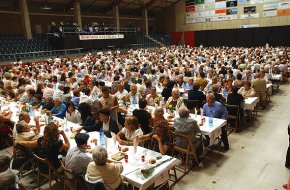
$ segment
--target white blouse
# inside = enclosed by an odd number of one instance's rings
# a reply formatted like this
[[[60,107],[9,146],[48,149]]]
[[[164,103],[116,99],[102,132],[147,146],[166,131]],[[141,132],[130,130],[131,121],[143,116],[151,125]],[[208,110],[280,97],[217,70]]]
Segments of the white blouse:
[[[66,112],[66,117],[67,121],[69,121],[73,123],[80,124],[82,123],[81,119],[81,115],[78,110],[75,110],[75,111],[70,114],[71,113]]]

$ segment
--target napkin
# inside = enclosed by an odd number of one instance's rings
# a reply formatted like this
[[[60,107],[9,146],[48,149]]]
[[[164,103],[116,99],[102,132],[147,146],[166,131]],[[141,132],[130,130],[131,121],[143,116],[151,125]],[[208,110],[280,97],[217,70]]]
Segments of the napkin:
[[[203,117],[204,113],[203,115],[203,109],[200,109],[201,113],[201,117]]]
[[[195,107],[195,118],[197,118],[197,109]]]

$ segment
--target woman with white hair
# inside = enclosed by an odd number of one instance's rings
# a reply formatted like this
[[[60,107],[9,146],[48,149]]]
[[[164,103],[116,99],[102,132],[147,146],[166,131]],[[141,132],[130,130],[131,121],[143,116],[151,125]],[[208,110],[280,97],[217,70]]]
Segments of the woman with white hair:
[[[52,108],[51,113],[51,114],[55,115],[55,116],[63,119],[65,116],[67,108],[65,104],[62,102],[60,97],[55,97],[54,100],[54,105],[56,105]]]
[[[178,89],[177,88],[173,88],[172,92],[172,96],[168,98],[168,99],[165,105],[166,109],[167,107],[168,109],[170,104],[173,108],[173,109],[177,109],[176,110],[180,108],[183,104],[184,106],[184,102],[182,97],[180,97],[180,94]]]
[[[123,181],[121,175],[123,168],[122,164],[118,162],[113,162],[108,160],[108,154],[106,149],[100,146],[98,146],[93,149],[92,154],[93,162],[90,162],[87,168],[87,177],[89,181],[93,182],[100,179],[103,179],[105,185],[108,189],[112,189],[113,190],[118,189],[123,185]]]

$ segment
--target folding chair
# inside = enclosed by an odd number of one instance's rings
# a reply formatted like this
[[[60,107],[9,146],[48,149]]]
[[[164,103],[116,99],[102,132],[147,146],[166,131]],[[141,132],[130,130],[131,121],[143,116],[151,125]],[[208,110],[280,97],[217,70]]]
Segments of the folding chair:
[[[225,104],[225,106],[229,114],[228,115],[228,123],[232,123],[230,122],[233,121],[235,122],[235,132],[239,132],[237,130],[242,127],[242,125],[240,115],[240,107],[237,105],[233,105]],[[228,133],[228,135],[232,133],[233,131],[233,129],[231,129]],[[240,127],[239,126],[240,124]]]
[[[185,156],[185,163],[184,167],[180,166],[176,166],[176,169],[179,171],[183,172],[182,176],[178,179],[184,178],[183,177],[189,172],[188,161],[191,155],[198,166],[199,164],[199,162],[197,157],[195,148],[192,142],[192,138],[190,133],[190,135],[182,134],[174,132],[175,139],[178,138],[184,139],[186,146],[185,148],[177,145],[176,144],[175,142],[174,147],[174,151],[178,153],[182,156],[186,155]]]
[[[64,190],[66,190],[68,188],[70,190],[77,190],[78,188],[79,175],[74,174],[74,172],[66,167],[63,161],[61,161],[61,165],[64,171],[63,182],[64,186]],[[69,179],[67,176],[67,174],[72,176],[72,179]]]
[[[40,176],[41,176],[48,180],[49,186],[49,190],[51,189],[51,183],[53,179],[58,180],[62,180],[63,178],[62,176],[57,170],[46,157],[45,159],[40,157],[35,154],[33,154],[34,158],[37,160],[38,164],[38,188],[39,190],[41,189],[40,184]],[[39,163],[40,163],[44,164],[48,166],[48,174],[41,171],[39,167]]]
[[[88,179],[87,174],[83,175],[83,180],[84,178],[85,185],[87,189],[88,190],[106,190],[106,188],[104,182],[102,178],[95,181],[93,181],[93,182]]]

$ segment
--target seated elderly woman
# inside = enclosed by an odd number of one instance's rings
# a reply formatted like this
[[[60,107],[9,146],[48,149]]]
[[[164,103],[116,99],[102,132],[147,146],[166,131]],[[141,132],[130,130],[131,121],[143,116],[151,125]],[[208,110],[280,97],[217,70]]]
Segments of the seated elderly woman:
[[[122,145],[133,145],[133,140],[139,136],[143,135],[143,131],[140,129],[138,119],[134,116],[129,116],[125,118],[125,123],[123,128],[118,132],[116,136],[116,140]]]
[[[92,154],[93,162],[90,162],[87,168],[87,172],[86,175],[88,180],[93,183],[94,182],[103,178],[104,184],[108,189],[113,190],[121,188],[124,184],[123,183],[123,179],[121,176],[121,174],[123,170],[123,166],[121,163],[108,160],[108,154],[106,149],[100,146],[98,146],[93,149]]]
[[[176,110],[183,105],[184,105],[184,102],[182,97],[180,97],[180,94],[178,89],[176,88],[175,87],[172,91],[172,96],[168,98],[167,102],[165,103],[165,107],[168,108],[170,104],[171,106],[172,104],[173,109],[177,109]]]
[[[54,106],[51,111],[51,114],[55,115],[55,116],[63,119],[65,116],[67,108],[66,106],[62,101],[60,97],[55,97],[54,100]]]
[[[174,129],[176,133],[178,133],[191,136],[192,142],[196,149],[201,148],[201,132],[197,123],[197,121],[189,117],[189,111],[186,106],[181,106],[178,111],[180,116],[180,118],[175,118],[174,121]],[[181,147],[186,148],[187,146],[186,141],[183,139],[177,137],[176,140],[176,145]]]
[[[161,105],[162,101],[162,97],[161,96],[157,94],[156,89],[155,87],[152,87],[150,91],[150,95],[149,93],[146,97],[147,103],[148,101],[148,105],[153,106],[155,106],[157,103],[157,105]]]
[[[158,122],[163,121],[168,123],[169,122],[165,119],[164,115],[164,111],[163,107],[157,107],[154,111],[154,116],[151,120],[151,125],[154,129],[154,127]]]
[[[244,97],[251,97],[255,96],[255,91],[252,87],[251,89],[251,81],[245,81],[244,83],[244,87],[241,87],[238,92],[240,94]]]
[[[58,159],[58,155],[60,155],[62,150],[68,151],[69,147],[70,147],[70,143],[66,135],[63,131],[59,131],[58,128],[55,123],[52,122],[45,126],[43,136],[38,138],[38,139],[31,141],[19,141],[19,144],[27,148],[32,149],[38,149],[37,154],[42,158],[47,158],[55,168],[59,168],[60,167],[60,163]],[[39,169],[44,173],[48,173],[48,165],[39,163]],[[63,140],[64,138],[64,144],[60,137],[61,134],[62,138]]]
[[[150,133],[142,136],[137,139],[138,141],[151,140],[153,140],[151,142],[150,149],[155,150],[153,151],[159,152],[163,155],[172,155],[173,143],[173,141],[170,134],[170,130],[168,127],[168,126],[167,122],[161,121],[154,126],[154,128],[153,132]]]

